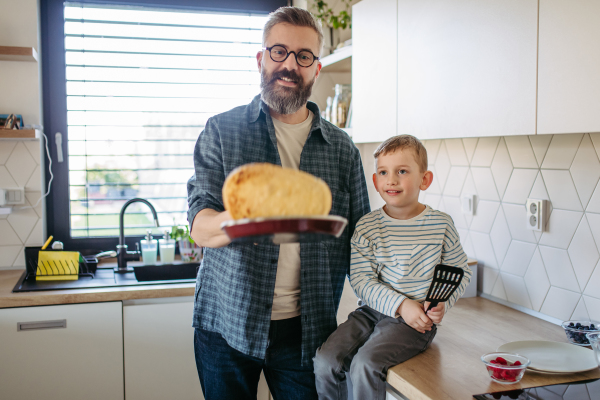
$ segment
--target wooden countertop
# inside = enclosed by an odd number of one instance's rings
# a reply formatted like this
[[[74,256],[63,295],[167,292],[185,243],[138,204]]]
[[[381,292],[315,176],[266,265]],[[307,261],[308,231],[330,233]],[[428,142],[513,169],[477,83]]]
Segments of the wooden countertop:
[[[460,299],[444,319],[430,348],[413,358],[390,369],[387,378],[388,383],[410,400],[472,400],[472,395],[498,391],[564,383],[587,379],[600,378],[600,369],[580,373],[564,374],[552,374],[538,373],[527,370],[521,382],[510,385],[500,384],[492,381],[480,359],[481,355],[495,351],[497,347],[505,343],[520,340],[545,340],[561,342],[568,342],[561,327],[494,302],[480,297]]]
[[[194,296],[194,283],[155,285],[105,288],[98,288],[28,292],[11,293],[24,270],[6,270],[0,272],[0,308],[49,305],[100,302],[140,299],[173,297]]]

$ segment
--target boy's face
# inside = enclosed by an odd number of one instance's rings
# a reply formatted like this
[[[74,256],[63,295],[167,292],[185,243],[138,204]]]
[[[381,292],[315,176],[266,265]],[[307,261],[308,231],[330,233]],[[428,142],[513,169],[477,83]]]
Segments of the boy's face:
[[[373,181],[376,189],[386,203],[388,210],[393,213],[396,211],[402,214],[409,212],[415,207],[419,206],[418,199],[421,190],[426,190],[431,184],[433,177],[432,171],[421,171],[416,161],[413,149],[402,149],[394,152],[379,156],[376,161],[376,171],[373,175]]]

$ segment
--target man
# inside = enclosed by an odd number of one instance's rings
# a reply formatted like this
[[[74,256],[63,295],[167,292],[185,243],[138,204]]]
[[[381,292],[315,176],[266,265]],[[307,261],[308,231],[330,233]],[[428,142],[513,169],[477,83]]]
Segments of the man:
[[[197,142],[194,153],[195,174],[188,183],[189,220],[193,239],[206,249],[196,284],[194,316],[196,362],[205,399],[255,399],[260,374],[263,370],[274,399],[317,399],[312,361],[316,350],[336,328],[336,313],[349,265],[349,241],[357,221],[370,210],[360,153],[346,134],[321,118],[317,105],[307,101],[321,68],[319,59],[323,38],[320,25],[308,11],[292,7],[283,7],[270,14],[263,33],[263,49],[256,55],[261,76],[261,93],[249,105],[239,107],[209,119]],[[232,218],[224,209],[221,192],[225,178],[235,167],[252,162],[266,162],[305,171],[323,179],[331,188],[333,200],[331,214],[343,216],[350,221],[341,238],[318,243],[286,244],[232,244],[220,228],[221,223]]]

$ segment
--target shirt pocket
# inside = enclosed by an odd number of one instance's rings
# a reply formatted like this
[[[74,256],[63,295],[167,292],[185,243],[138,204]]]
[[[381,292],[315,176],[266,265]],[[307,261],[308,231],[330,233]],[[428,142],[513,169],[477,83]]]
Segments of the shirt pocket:
[[[407,272],[408,276],[415,278],[428,278],[432,277],[433,271],[433,267],[440,263],[441,259],[442,243],[430,243],[418,244],[412,250]],[[422,270],[427,267],[427,271]]]

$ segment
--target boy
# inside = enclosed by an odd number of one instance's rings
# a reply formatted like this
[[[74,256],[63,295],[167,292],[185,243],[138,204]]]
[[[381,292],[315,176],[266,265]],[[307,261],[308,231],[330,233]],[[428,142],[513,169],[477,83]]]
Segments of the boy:
[[[467,265],[467,258],[461,247],[459,237],[450,216],[418,202],[420,190],[425,190],[432,184],[433,174],[427,168],[427,153],[422,143],[411,135],[399,135],[391,138],[382,143],[374,153],[376,170],[373,180],[376,189],[386,203],[384,207],[363,216],[357,224],[351,243],[350,283],[363,304],[347,318],[317,351],[314,361],[318,399],[347,399],[345,375],[349,371],[355,400],[372,399],[386,399],[385,382],[388,368],[411,358],[427,348],[435,336],[436,328],[446,312],[464,292],[472,274]],[[441,303],[426,313],[429,302],[423,303],[433,276],[434,267],[440,263],[462,268],[465,272],[462,282],[447,304]]]

